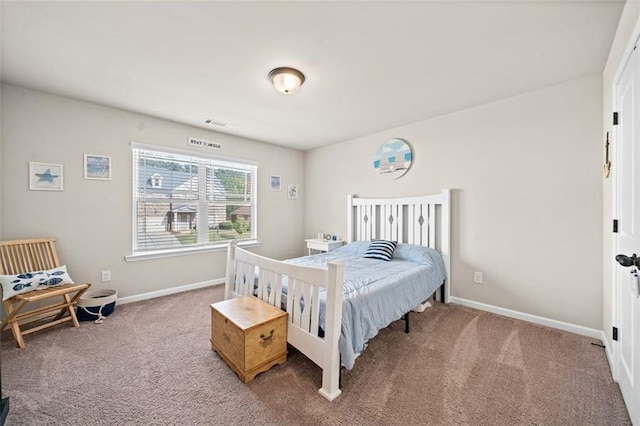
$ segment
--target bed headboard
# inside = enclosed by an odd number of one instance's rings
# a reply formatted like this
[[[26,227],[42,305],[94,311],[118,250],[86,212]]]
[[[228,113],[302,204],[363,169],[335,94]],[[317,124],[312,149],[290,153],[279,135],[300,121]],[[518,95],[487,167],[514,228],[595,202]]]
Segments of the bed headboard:
[[[348,195],[348,209],[347,218],[348,222],[347,237],[348,242],[376,239],[384,239],[430,247],[440,252],[443,257],[447,273],[447,280],[450,284],[450,218],[451,214],[450,197],[451,190],[445,188],[441,193],[437,194],[400,198],[361,198],[352,195]],[[446,301],[449,297],[450,285],[446,285]]]

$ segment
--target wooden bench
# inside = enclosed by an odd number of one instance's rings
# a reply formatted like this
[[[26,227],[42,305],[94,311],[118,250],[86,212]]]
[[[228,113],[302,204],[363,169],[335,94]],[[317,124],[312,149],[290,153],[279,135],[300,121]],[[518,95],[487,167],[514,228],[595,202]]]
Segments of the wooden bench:
[[[79,326],[74,307],[81,295],[90,287],[90,283],[82,284],[65,284],[24,293],[14,296],[4,302],[5,310],[5,317],[0,325],[0,332],[10,327],[19,348],[25,348],[24,335],[68,321],[75,327]],[[40,238],[33,239],[6,241],[0,242],[0,275],[13,275],[36,271],[53,269],[60,266],[55,245],[55,238]],[[41,302],[39,307],[29,310],[23,309],[35,302]],[[36,321],[41,324],[27,329],[20,328]]]

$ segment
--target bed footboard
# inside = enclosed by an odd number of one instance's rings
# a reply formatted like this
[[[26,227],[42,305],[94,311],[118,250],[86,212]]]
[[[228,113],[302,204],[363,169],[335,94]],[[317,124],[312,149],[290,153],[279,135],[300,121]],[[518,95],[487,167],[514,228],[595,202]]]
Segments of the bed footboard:
[[[343,265],[339,262],[330,262],[327,270],[323,269],[293,265],[254,254],[237,247],[237,242],[231,241],[228,246],[225,288],[225,300],[236,296],[253,295],[272,305],[284,310],[288,313],[288,326],[287,341],[323,369],[322,386],[318,392],[328,400],[333,400],[341,394],[339,387],[340,359],[338,344],[342,322],[343,280]],[[320,313],[321,299],[325,299],[324,322],[324,337],[318,336],[321,323]],[[285,284],[287,292],[283,295]]]

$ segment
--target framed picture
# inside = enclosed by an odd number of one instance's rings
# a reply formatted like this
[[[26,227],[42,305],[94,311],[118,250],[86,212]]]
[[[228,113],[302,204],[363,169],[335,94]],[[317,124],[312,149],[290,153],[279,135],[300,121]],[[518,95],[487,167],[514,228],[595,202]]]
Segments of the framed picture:
[[[32,190],[59,191],[63,191],[63,165],[50,163],[29,162],[29,189]]]
[[[293,184],[289,184],[288,187],[288,199],[298,199],[298,194],[297,185]]]
[[[98,155],[84,154],[84,179],[103,180],[111,180],[111,157]]]
[[[281,176],[271,175],[270,178],[270,187],[271,191],[281,191]]]
[[[403,176],[408,171],[411,166],[412,160],[412,150],[408,143],[402,139],[391,139],[380,146],[375,154],[373,164],[376,171],[383,177],[391,180],[399,178]]]

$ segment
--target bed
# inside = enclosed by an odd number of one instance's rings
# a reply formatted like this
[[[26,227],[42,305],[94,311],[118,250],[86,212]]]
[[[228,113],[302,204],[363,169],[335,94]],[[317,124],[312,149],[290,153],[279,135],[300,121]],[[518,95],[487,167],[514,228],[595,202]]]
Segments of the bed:
[[[347,245],[328,253],[281,261],[266,258],[239,248],[235,242],[230,242],[228,250],[225,299],[251,294],[288,312],[288,342],[323,369],[320,394],[331,401],[340,395],[339,380],[341,365],[352,368],[356,358],[373,336],[381,329],[404,316],[408,319],[408,312],[429,298],[441,287],[440,298],[445,304],[448,300],[449,289],[446,283],[450,273],[450,190],[444,190],[439,194],[405,198],[371,199],[348,196],[347,215]],[[371,240],[378,239],[398,242],[391,262],[362,258]]]

